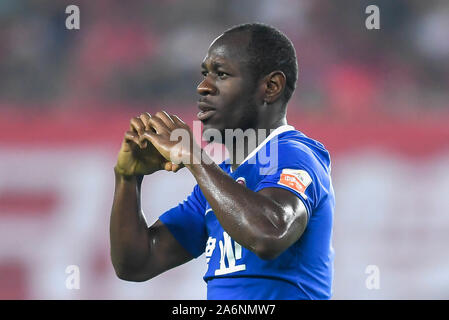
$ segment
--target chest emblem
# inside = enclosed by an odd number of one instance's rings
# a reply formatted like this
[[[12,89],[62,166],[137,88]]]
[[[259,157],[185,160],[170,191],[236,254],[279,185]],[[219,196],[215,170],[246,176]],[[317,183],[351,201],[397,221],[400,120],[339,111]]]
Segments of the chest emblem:
[[[244,177],[240,177],[236,179],[236,182],[242,185],[246,186],[246,179]]]

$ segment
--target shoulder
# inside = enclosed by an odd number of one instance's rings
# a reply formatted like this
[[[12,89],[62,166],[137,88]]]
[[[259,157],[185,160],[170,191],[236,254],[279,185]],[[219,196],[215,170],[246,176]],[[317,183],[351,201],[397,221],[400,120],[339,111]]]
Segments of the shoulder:
[[[329,174],[331,164],[329,152],[322,143],[309,137],[297,130],[290,130],[279,135],[270,141],[267,147],[270,150],[265,153],[269,155],[269,159],[280,167],[288,167],[304,169],[317,173]],[[262,159],[264,153],[260,153],[259,158]]]
[[[304,199],[309,214],[319,205],[330,191],[331,180],[330,175],[330,156],[323,144],[311,138],[296,130],[289,130],[270,140],[267,144],[267,149],[261,149],[257,158],[257,162],[252,172],[257,178],[255,191],[268,187],[280,187],[292,191],[297,195]]]

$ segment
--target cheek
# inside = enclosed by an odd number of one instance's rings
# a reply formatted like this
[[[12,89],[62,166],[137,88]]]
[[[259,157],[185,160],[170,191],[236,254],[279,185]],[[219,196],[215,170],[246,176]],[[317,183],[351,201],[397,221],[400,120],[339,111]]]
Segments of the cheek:
[[[219,110],[214,118],[209,122],[212,124],[219,124],[224,127],[228,128],[239,127],[242,122],[244,123],[248,122],[248,118],[255,118],[256,105],[254,97],[254,87],[249,88],[244,82],[237,79],[233,79],[228,81],[224,81],[217,86],[219,94],[218,93],[219,103]]]
[[[224,116],[229,117],[237,117],[245,112],[248,108],[250,101],[247,96],[248,93],[241,90],[241,88],[235,88],[235,90],[230,94],[223,97],[223,110]]]

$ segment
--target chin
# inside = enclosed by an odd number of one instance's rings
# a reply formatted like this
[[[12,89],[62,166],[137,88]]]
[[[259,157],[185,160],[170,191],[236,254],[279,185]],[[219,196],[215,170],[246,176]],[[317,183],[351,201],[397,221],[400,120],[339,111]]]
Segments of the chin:
[[[211,124],[203,124],[202,137],[203,140],[209,143],[213,142],[216,143],[224,143],[222,142],[225,136],[224,134],[225,130],[222,128],[218,126]]]

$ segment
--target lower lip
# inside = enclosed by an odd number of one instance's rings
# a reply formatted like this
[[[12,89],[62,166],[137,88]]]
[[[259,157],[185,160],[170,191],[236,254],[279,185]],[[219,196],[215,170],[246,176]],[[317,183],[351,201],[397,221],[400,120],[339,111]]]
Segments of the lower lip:
[[[201,121],[205,121],[212,117],[215,112],[215,110],[208,110],[206,111],[200,111],[197,115],[198,119]]]

